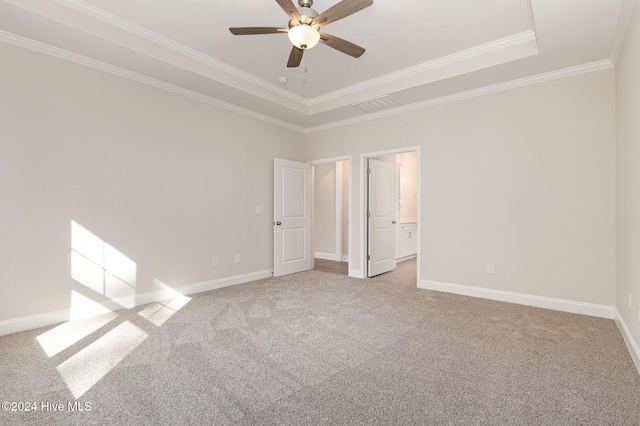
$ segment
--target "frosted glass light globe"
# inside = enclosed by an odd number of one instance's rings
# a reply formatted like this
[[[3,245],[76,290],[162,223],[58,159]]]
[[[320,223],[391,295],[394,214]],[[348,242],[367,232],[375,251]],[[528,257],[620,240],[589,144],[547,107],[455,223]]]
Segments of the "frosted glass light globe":
[[[306,24],[302,24],[290,28],[288,32],[288,36],[292,44],[297,47],[301,49],[309,49],[315,46],[319,42],[320,38],[319,32],[312,27]]]

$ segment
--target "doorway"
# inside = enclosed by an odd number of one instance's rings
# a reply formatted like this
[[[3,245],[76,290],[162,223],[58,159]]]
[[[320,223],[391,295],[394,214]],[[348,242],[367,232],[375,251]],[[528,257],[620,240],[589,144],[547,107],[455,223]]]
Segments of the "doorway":
[[[345,275],[349,274],[349,260],[350,246],[349,242],[350,186],[349,176],[350,172],[351,156],[314,161],[310,163],[313,165],[313,250],[315,269]]]
[[[361,188],[362,192],[361,203],[361,250],[365,277],[372,277],[393,270],[399,262],[416,258],[416,286],[420,280],[421,244],[420,181],[420,146],[361,155]],[[393,211],[390,217],[385,217],[386,202],[380,204],[375,200],[388,196],[392,197]],[[370,163],[382,172],[378,176],[372,168]],[[388,176],[386,170],[395,170],[394,177]]]

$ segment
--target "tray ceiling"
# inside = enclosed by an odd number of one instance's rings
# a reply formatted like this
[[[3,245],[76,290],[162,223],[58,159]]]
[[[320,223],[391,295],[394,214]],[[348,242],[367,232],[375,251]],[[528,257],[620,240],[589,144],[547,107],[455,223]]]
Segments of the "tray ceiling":
[[[527,82],[609,67],[621,34],[620,20],[633,2],[621,0],[461,0],[406,2],[375,0],[373,5],[353,15],[323,27],[323,32],[348,40],[367,49],[363,56],[356,59],[321,44],[306,51],[300,68],[286,68],[291,45],[285,34],[233,36],[227,28],[247,26],[287,26],[288,17],[274,0],[231,1],[189,0],[0,0],[0,40],[40,51],[150,84],[300,131],[307,132],[370,118],[381,112],[355,105],[380,98],[390,100],[387,113],[414,108],[519,82]],[[334,5],[338,0],[315,0],[312,8],[321,12]]]

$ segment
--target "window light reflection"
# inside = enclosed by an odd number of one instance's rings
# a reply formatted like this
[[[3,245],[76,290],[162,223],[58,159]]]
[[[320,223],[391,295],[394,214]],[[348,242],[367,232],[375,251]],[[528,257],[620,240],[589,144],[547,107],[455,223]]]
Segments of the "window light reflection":
[[[80,398],[148,337],[147,333],[128,321],[125,321],[109,332],[77,353],[57,367],[58,371],[68,388],[76,399]]]

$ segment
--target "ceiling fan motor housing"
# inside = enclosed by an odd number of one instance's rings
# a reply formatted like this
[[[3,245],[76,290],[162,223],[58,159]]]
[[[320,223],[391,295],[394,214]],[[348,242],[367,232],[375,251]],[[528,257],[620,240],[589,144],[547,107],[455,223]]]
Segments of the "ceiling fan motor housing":
[[[299,7],[297,9],[299,14],[301,18],[301,23],[308,25],[312,23],[314,19],[318,16],[318,12],[313,9],[309,7]],[[294,20],[289,20],[289,28],[296,26],[301,24],[298,22],[294,22]]]

